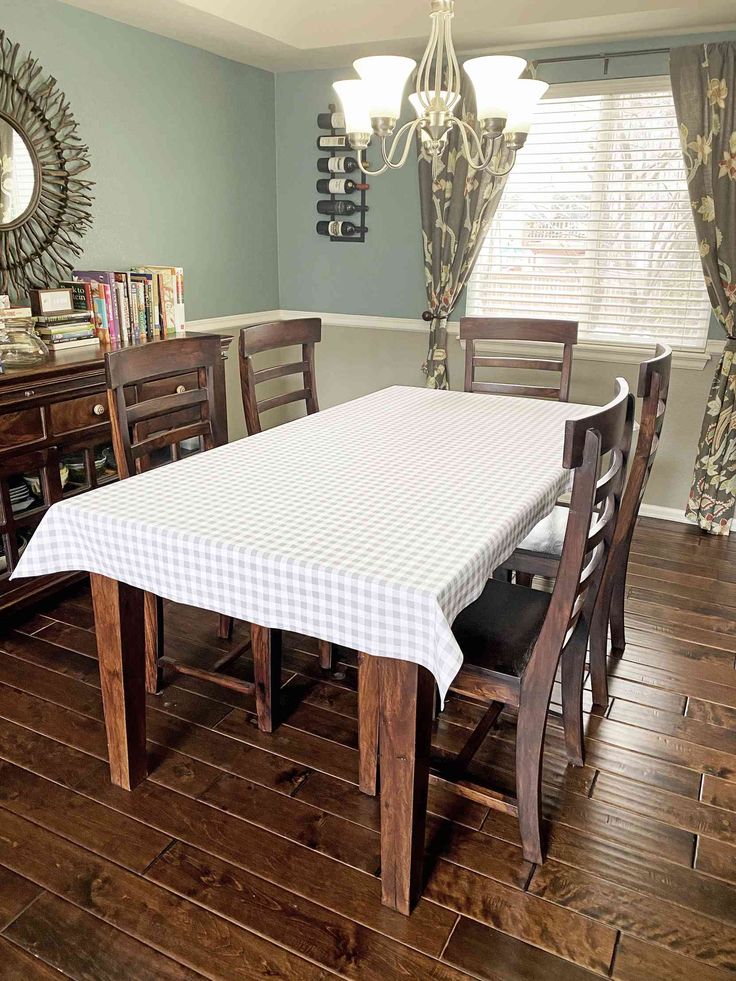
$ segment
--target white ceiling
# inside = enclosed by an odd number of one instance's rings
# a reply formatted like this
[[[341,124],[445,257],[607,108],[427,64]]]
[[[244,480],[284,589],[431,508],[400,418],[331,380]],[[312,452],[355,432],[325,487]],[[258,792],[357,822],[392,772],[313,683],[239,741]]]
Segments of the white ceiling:
[[[344,66],[363,53],[420,54],[429,33],[429,0],[60,0],[65,3],[253,65],[275,71]],[[736,3],[732,0],[457,0],[453,32],[459,51],[524,48],[736,29]]]

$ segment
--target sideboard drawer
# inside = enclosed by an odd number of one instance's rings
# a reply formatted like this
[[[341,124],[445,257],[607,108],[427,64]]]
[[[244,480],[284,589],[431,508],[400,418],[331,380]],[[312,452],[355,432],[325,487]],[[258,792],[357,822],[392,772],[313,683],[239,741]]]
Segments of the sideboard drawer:
[[[12,446],[21,446],[25,444],[38,441],[44,438],[44,429],[41,411],[38,407],[0,414],[0,450]]]
[[[59,435],[84,429],[110,421],[106,392],[102,391],[96,394],[53,404],[49,408],[49,412],[52,430],[55,435]]]
[[[144,385],[140,386],[141,390],[140,394],[141,400],[147,400],[167,395],[174,394],[181,391],[194,389],[198,387],[198,375],[194,372],[186,375],[178,375],[174,378],[164,378],[149,382]]]

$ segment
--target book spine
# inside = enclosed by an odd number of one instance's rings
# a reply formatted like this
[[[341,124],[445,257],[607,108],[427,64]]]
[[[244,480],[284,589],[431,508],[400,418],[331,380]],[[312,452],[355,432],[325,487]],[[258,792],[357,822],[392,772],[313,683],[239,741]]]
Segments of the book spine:
[[[105,303],[108,327],[112,338],[117,339],[119,336],[113,312],[113,301],[109,283],[101,283]]]
[[[150,280],[147,278],[144,284],[144,289],[146,305],[147,325],[147,335],[149,340],[155,339],[156,335],[154,318],[153,295],[152,276]]]
[[[175,267],[176,285],[176,333],[183,333],[186,326],[184,300],[184,271],[182,267]]]
[[[88,339],[95,339],[96,336],[93,330],[84,332],[71,334],[43,334],[39,335],[46,344],[50,343],[56,345],[61,345],[79,340]]]
[[[139,343],[142,338],[147,339],[147,325],[146,312],[144,284],[139,281],[135,285],[137,295],[138,313],[138,329],[137,340]]]
[[[123,295],[123,303],[124,321],[123,328],[126,340],[126,345],[132,343],[134,334],[130,278],[127,272],[116,273],[116,277],[121,284]]]
[[[135,285],[131,280],[130,285],[130,301],[131,307],[130,311],[131,329],[131,334],[133,341],[135,341],[138,328],[139,318],[137,292],[135,288]]]
[[[96,313],[96,319],[98,323],[98,332],[102,339],[109,341],[115,341],[110,331],[107,317],[107,312],[102,284],[94,284],[100,288],[93,297],[93,301]]]

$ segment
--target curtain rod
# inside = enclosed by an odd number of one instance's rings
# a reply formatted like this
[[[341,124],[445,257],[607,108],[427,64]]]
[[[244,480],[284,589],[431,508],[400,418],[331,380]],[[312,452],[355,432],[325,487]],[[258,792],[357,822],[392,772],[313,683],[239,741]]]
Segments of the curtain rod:
[[[642,49],[583,55],[549,58],[531,59],[536,66],[547,64],[574,62],[589,60],[604,60],[604,76],[608,71],[608,63],[610,59],[627,57],[668,54],[670,50],[669,48],[653,48],[649,49]]]

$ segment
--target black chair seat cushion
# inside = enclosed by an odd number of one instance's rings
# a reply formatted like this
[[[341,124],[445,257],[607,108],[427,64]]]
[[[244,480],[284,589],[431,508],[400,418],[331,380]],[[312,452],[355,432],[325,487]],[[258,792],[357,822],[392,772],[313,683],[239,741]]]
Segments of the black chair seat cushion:
[[[477,600],[459,614],[453,625],[453,632],[467,663],[512,676],[521,677],[530,657],[548,611],[552,594],[496,580],[490,580]]]

